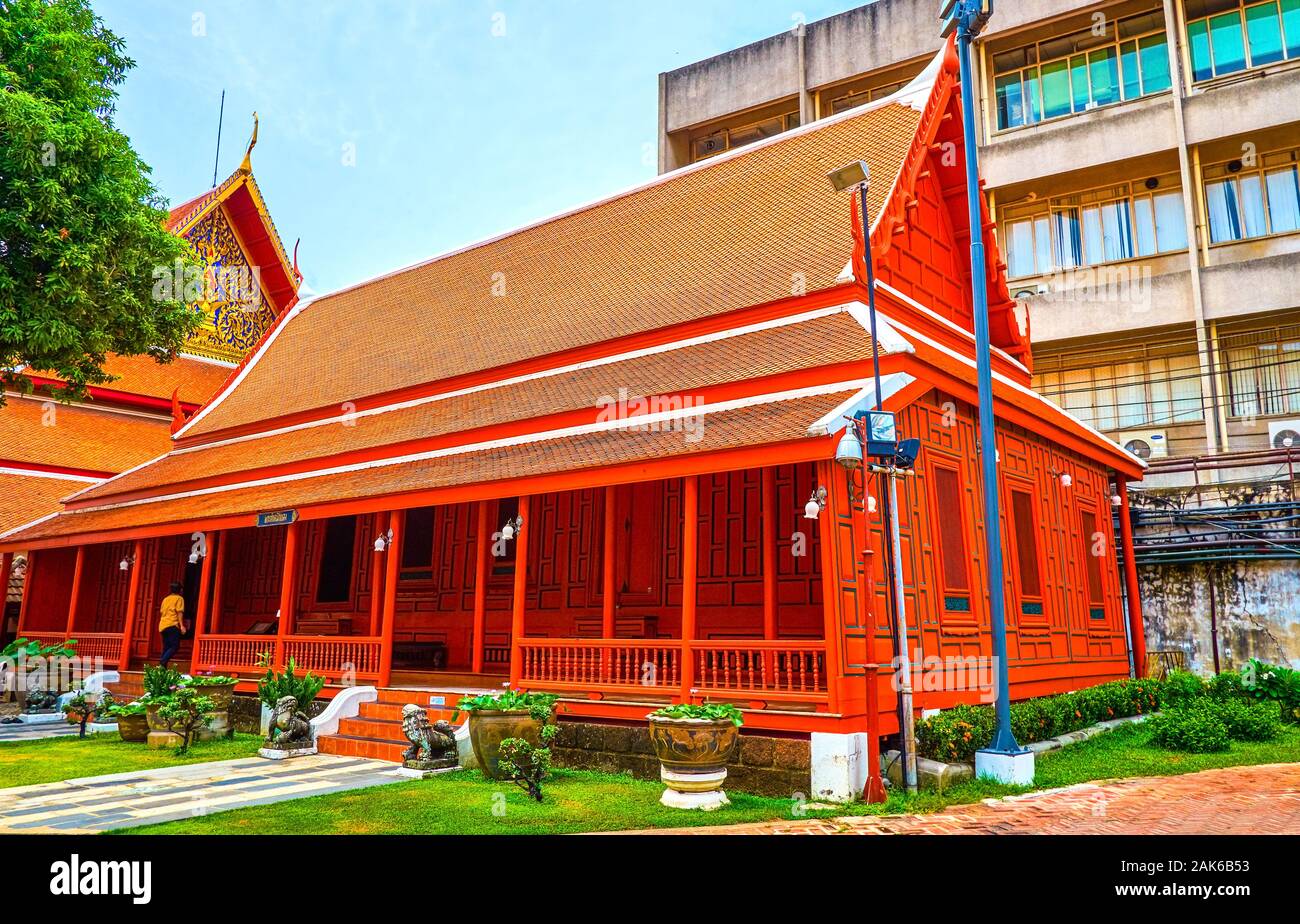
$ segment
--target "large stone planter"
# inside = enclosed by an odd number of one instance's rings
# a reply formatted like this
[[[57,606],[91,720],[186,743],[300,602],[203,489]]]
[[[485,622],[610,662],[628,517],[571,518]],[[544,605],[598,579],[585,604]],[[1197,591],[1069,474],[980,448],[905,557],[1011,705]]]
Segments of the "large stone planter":
[[[210,714],[210,720],[207,726],[197,729],[195,733],[196,740],[211,740],[228,737],[232,732],[229,716],[229,711],[236,683],[214,685],[202,684],[202,678],[195,678],[193,686],[201,695],[209,697],[213,701],[215,708]]]
[[[541,747],[541,723],[526,711],[513,711],[477,710],[469,713],[469,736],[474,754],[484,775],[490,779],[499,779],[497,767],[501,741],[510,738],[521,738],[535,747]]]
[[[148,732],[145,743],[151,748],[179,748],[183,743],[182,736],[169,730],[166,725],[158,716],[160,704],[146,706],[146,717]]]
[[[123,741],[134,742],[145,742],[149,733],[149,728],[147,715],[119,715],[116,719],[119,736]]]
[[[730,803],[721,787],[727,776],[726,764],[735,752],[739,739],[739,729],[730,720],[718,720],[648,716],[651,742],[661,766],[661,778],[667,787],[660,801],[665,806],[710,811]]]

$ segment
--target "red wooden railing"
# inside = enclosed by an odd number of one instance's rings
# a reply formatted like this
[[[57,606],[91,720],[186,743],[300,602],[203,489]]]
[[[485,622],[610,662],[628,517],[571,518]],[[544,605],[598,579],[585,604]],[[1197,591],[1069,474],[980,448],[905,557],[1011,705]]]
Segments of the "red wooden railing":
[[[121,632],[111,633],[74,633],[72,637],[77,640],[76,651],[79,657],[86,658],[102,658],[105,665],[117,666],[121,656],[122,636]]]
[[[637,689],[653,692],[675,692],[680,685],[682,648],[678,640],[609,640],[525,638],[519,641],[523,662],[521,680],[558,688],[623,690]]]
[[[309,670],[332,681],[364,680],[377,681],[380,675],[381,637],[323,636],[287,636],[284,641],[284,657],[286,664],[291,657],[300,671]]]
[[[192,659],[193,669],[225,674],[247,673],[258,669],[261,656],[265,653],[275,651],[275,636],[259,635],[230,635],[226,636],[205,636],[199,639]]]
[[[691,646],[696,661],[695,686],[703,694],[721,693],[768,696],[781,699],[805,701],[826,701],[828,694],[824,642],[771,641],[693,642]]]
[[[829,700],[824,641],[690,641],[685,647],[679,639],[619,639],[615,640],[526,638],[518,642],[523,663],[520,684],[539,688],[570,689],[623,694],[635,690],[699,699],[710,696],[820,702]],[[681,689],[683,658],[692,657],[695,668],[692,692]]]
[[[52,632],[22,631],[17,633],[17,637],[40,643],[44,645],[49,645],[61,643],[67,639],[66,633],[62,631]]]
[[[333,682],[354,680],[378,681],[381,641],[379,637],[332,636],[284,636],[283,641],[283,656],[285,663],[292,657],[299,672],[308,670]],[[236,636],[206,636],[200,639],[194,661],[195,670],[237,674],[247,674],[261,669],[262,655],[275,652],[277,637],[264,635],[240,635]]]

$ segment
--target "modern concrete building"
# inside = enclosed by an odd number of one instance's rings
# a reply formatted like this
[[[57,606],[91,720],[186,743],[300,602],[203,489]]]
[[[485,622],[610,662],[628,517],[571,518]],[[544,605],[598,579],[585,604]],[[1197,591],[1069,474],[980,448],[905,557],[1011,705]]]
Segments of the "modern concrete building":
[[[1038,388],[1076,415],[1153,459],[1280,447],[1291,429],[1300,448],[1300,180],[1300,0],[1132,0],[1094,4],[1074,0],[1003,0],[976,49],[981,164],[1011,285],[1029,311]],[[939,45],[937,0],[881,0],[659,76],[659,166],[661,173],[888,94],[917,73]]]

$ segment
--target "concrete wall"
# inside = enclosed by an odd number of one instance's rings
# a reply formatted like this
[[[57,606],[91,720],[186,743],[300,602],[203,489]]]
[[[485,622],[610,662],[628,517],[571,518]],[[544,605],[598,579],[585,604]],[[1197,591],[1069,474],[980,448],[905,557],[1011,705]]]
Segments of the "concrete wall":
[[[1145,566],[1139,569],[1147,650],[1182,650],[1190,669],[1202,674],[1214,673],[1214,646],[1210,614],[1210,586],[1213,582],[1217,615],[1220,670],[1238,669],[1252,657],[1300,668],[1300,564],[1295,561],[1227,561],[1210,564]]]

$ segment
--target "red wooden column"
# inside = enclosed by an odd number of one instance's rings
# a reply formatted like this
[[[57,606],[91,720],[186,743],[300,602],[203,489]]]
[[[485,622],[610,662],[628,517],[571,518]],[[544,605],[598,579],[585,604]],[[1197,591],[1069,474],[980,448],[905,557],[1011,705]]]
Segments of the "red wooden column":
[[[135,622],[143,567],[144,541],[136,540],[133,545],[131,568],[129,579],[121,648],[118,665],[118,671],[129,670]]]
[[[385,552],[374,551],[372,546],[370,612],[370,620],[369,637],[380,636],[382,623],[382,608],[384,593]],[[386,512],[375,514],[375,540],[386,536],[389,525],[390,515]]]
[[[764,639],[771,640],[778,638],[777,611],[778,607],[777,562],[778,543],[777,530],[779,513],[776,502],[775,468],[768,466],[761,471],[761,498],[763,571]]]
[[[224,584],[226,569],[226,548],[227,542],[226,531],[222,531],[219,535],[214,570],[212,576],[212,600],[206,627],[204,629],[205,633],[219,633],[224,593]]]
[[[602,558],[602,639],[612,639],[616,634],[617,587],[616,582],[616,537],[617,489],[613,485],[605,488],[604,507]],[[602,680],[608,682],[613,662],[613,649],[605,648],[601,657]]]
[[[471,671],[476,674],[482,673],[484,664],[486,608],[486,595],[492,545],[489,500],[480,500],[476,506],[475,563],[475,580],[472,625],[472,644]]]
[[[284,639],[293,633],[293,619],[298,573],[298,546],[299,524],[296,520],[288,525],[285,541],[280,596],[280,607],[274,658],[277,668],[284,668]]]
[[[65,636],[65,640],[73,636],[75,619],[79,599],[80,589],[84,569],[85,545],[78,545],[71,588],[70,599]]]
[[[210,616],[209,597],[211,591],[215,558],[221,554],[221,549],[224,544],[220,533],[214,532],[206,536],[207,553],[202,560],[192,642],[191,672],[198,672],[204,666],[200,659],[201,642],[206,630],[207,622]],[[217,545],[215,557],[213,547],[214,539]]]
[[[522,528],[516,535],[515,565],[512,606],[510,681],[512,687],[517,687],[522,676],[523,662],[522,640],[525,630],[526,578],[529,544],[529,531],[534,527],[529,518],[529,496],[520,496],[518,504],[518,515],[522,521]]]
[[[30,590],[33,580],[36,550],[28,550],[25,563],[24,578],[19,614],[18,635],[21,636],[25,626],[30,595]]]
[[[0,552],[0,622],[2,622],[7,610],[7,597],[9,581],[11,576],[14,559],[16,553]]]
[[[394,511],[389,517],[388,527],[392,532],[392,538],[386,549],[385,570],[380,648],[379,686],[386,686],[391,682],[392,652],[395,627],[396,598],[401,559],[401,550],[406,514],[404,510]]]
[[[1144,628],[1136,563],[1126,478],[1117,474],[1116,481],[1117,491],[1120,498],[1120,525],[1121,541],[1124,558],[1124,572],[1135,677],[1141,678],[1145,673],[1145,660],[1146,656]]]
[[[682,603],[681,626],[682,662],[681,674],[682,688],[681,697],[684,702],[691,702],[695,678],[694,657],[691,644],[696,634],[696,612],[698,573],[698,532],[699,476],[685,476],[684,482],[682,557]]]

